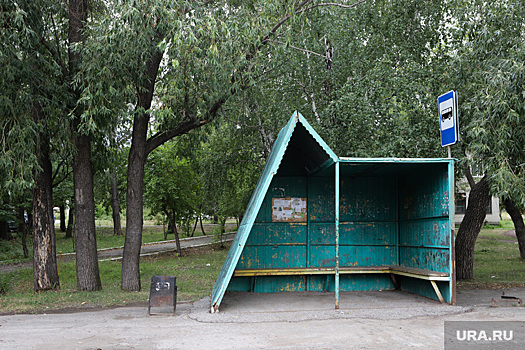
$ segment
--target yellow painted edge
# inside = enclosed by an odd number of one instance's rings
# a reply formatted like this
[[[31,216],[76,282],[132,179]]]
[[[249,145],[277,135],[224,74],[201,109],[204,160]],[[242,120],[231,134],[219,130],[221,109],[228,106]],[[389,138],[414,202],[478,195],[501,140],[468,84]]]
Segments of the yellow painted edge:
[[[295,275],[324,275],[335,274],[335,269],[328,268],[326,269],[298,268],[291,269],[259,269],[239,270],[235,270],[234,275],[236,277],[259,276]],[[432,276],[417,274],[395,270],[395,268],[388,267],[380,268],[376,269],[349,269],[341,268],[339,272],[342,274],[367,274],[388,273],[432,281],[450,281],[450,277],[446,276]]]

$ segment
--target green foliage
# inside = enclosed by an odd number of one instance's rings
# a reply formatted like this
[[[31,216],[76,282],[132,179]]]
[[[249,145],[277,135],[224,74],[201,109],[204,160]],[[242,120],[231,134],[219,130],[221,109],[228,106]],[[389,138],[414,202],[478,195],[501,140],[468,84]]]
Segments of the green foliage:
[[[456,33],[458,52],[455,62],[458,68],[453,71],[459,79],[465,92],[462,114],[464,129],[465,150],[469,163],[476,165],[482,173],[487,174],[491,188],[491,192],[505,198],[512,198],[518,205],[525,206],[525,93],[523,87],[525,80],[525,68],[523,64],[525,56],[525,44],[523,40],[525,33],[523,22],[525,11],[520,1],[497,1],[488,3],[481,1],[471,1],[457,7],[455,13],[459,20]]]
[[[306,20],[293,24],[290,47],[272,52],[272,59],[266,63],[269,73],[248,93],[252,97],[242,101],[251,117],[262,116],[268,134],[274,134],[283,123],[278,116],[288,118],[294,110],[299,110],[311,123],[337,154],[348,156],[373,157],[389,156],[406,157],[421,157],[442,156],[446,153],[439,146],[438,120],[436,116],[436,99],[439,94],[454,87],[446,84],[443,75],[447,55],[446,48],[442,47],[442,37],[445,30],[448,5],[441,1],[414,2],[401,0],[366,2],[352,9],[342,11],[335,7],[321,7],[305,14]],[[334,54],[331,63],[324,57],[329,51]]]
[[[0,196],[13,199],[20,203],[31,197],[30,192],[34,184],[34,176],[39,170],[36,148],[42,141],[43,136],[52,139],[52,150],[59,154],[67,152],[68,128],[66,118],[68,105],[72,105],[67,83],[67,49],[66,45],[67,31],[67,4],[60,1],[49,1],[45,3],[25,0],[21,1],[0,1],[0,44],[2,48],[0,59],[0,125]],[[33,114],[37,107],[41,108],[44,119],[36,120]]]
[[[203,199],[204,209],[209,215],[217,215],[223,220],[228,217],[240,217],[245,210],[263,165],[262,152],[257,151],[260,144],[253,130],[247,130],[223,119],[222,123],[214,124],[202,131],[206,133],[206,139],[201,146],[197,156],[200,178],[203,188],[204,195]]]
[[[164,213],[172,223],[188,226],[189,221],[193,220],[198,208],[199,198],[199,184],[196,176],[188,160],[178,157],[176,143],[172,142],[165,144],[154,151],[148,159],[145,176],[145,184],[144,189],[146,205],[150,208],[153,215],[160,212]]]

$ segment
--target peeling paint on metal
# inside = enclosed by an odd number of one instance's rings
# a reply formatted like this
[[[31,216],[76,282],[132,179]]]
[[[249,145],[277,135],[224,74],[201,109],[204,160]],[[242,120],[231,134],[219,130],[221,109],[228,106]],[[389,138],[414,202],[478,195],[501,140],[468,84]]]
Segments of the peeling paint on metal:
[[[235,246],[235,253],[229,254],[213,291],[212,305],[218,307],[223,294],[230,283],[234,268],[259,270],[268,269],[268,275],[253,277],[234,277],[231,283],[232,290],[250,290],[260,292],[303,290],[336,291],[334,276],[298,275],[286,269],[302,269],[323,268],[334,270],[336,260],[344,268],[380,269],[386,266],[397,266],[452,274],[451,248],[450,189],[454,187],[449,182],[453,161],[440,159],[334,159],[341,172],[339,186],[334,183],[334,167],[328,167],[312,176],[301,176],[288,165],[286,177],[276,171],[282,159],[283,152],[281,158],[271,155],[275,171],[263,173],[266,189],[258,186],[252,197],[255,207],[249,207],[249,220],[243,222],[241,233]],[[304,198],[307,202],[307,223],[272,222],[272,198],[285,198]],[[387,271],[380,270],[368,276],[352,275],[341,275],[340,290],[350,290],[394,289],[394,285],[389,276],[377,276]],[[453,299],[452,282],[447,280],[435,283],[448,302]],[[293,132],[292,122],[279,133],[286,136],[275,145],[285,150]],[[422,291],[431,297],[435,291],[427,280],[423,283],[414,282],[414,290]],[[408,286],[415,279],[408,273],[400,278],[401,286]],[[325,146],[317,135],[315,139],[321,147]],[[301,117],[294,114],[294,121],[302,121]],[[336,240],[336,227],[339,227],[339,241]],[[312,134],[313,130],[309,125],[306,130]],[[340,216],[338,226],[336,218],[337,211]],[[339,251],[339,261],[336,256],[336,247]],[[340,205],[334,205],[338,198]]]

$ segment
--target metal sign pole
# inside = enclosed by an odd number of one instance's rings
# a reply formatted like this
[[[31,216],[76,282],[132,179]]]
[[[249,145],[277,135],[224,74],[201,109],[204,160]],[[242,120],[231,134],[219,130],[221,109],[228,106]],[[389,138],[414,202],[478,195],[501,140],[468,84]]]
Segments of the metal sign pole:
[[[339,178],[339,160],[335,165],[335,225],[335,230],[336,234],[335,241],[335,256],[336,262],[335,271],[335,296],[336,300],[335,305],[335,309],[339,309],[339,195],[340,197],[339,188],[340,183]]]

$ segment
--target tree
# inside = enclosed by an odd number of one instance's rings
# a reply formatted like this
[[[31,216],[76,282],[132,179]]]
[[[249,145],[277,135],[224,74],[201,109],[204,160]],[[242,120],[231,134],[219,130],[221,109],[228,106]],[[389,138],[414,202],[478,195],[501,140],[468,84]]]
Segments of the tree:
[[[520,204],[524,204],[524,174],[519,164],[523,164],[525,141],[523,134],[524,129],[523,94],[521,87],[523,83],[523,8],[520,3],[515,1],[496,2],[471,1],[455,3],[454,17],[457,24],[452,31],[452,44],[457,54],[450,79],[456,81],[463,97],[461,113],[463,129],[462,162],[467,165],[467,179],[469,176],[468,165],[475,164],[485,176],[472,189],[465,217],[470,219],[463,222],[456,237],[456,266],[458,279],[468,279],[473,277],[473,254],[475,242],[484,221],[486,209],[491,193]]]
[[[289,44],[289,49],[283,56],[275,55],[269,74],[256,88],[263,86],[258,102],[259,112],[265,116],[292,112],[297,109],[305,115],[313,116],[311,122],[336,153],[364,157],[372,156],[421,157],[443,156],[445,152],[439,147],[439,133],[436,126],[435,103],[446,82],[443,73],[447,58],[447,48],[442,46],[441,37],[446,28],[447,3],[440,1],[415,2],[411,1],[376,1],[363,3],[353,10],[339,12],[336,8],[328,7],[319,8],[306,14],[308,20],[295,25],[293,39]]]
[[[91,136],[88,130],[84,130],[80,106],[74,106],[71,110],[72,115],[71,126],[72,140],[75,146],[75,153],[73,159],[73,172],[75,195],[75,234],[77,289],[89,291],[102,289],[98,264],[95,227],[95,217],[93,181],[93,174],[91,160]],[[83,34],[85,24],[88,18],[89,5],[87,0],[69,0],[68,11],[68,18],[69,28],[68,35],[69,71],[68,77],[70,81],[69,90],[74,97],[76,102],[80,96],[80,92],[73,83],[82,61],[82,55],[74,47],[85,42]]]
[[[59,283],[56,264],[54,224],[52,213],[52,170],[50,152],[50,139],[58,133],[61,115],[59,105],[67,98],[59,77],[60,67],[54,59],[56,53],[48,44],[48,40],[57,38],[56,25],[45,20],[49,14],[55,11],[60,12],[60,4],[53,3],[43,9],[40,3],[21,1],[16,3],[5,2],[0,5],[2,14],[0,19],[2,55],[1,54],[2,76],[1,100],[2,116],[2,138],[3,148],[2,161],[7,168],[11,170],[4,185],[8,191],[17,192],[17,188],[33,188],[33,235],[34,287],[35,291],[59,288]]]
[[[456,256],[456,277],[460,280],[473,278],[474,247],[478,235],[483,225],[486,215],[487,208],[491,198],[489,188],[489,184],[486,176],[476,183],[470,173],[469,167],[467,170],[467,177],[471,189],[466,211],[460,227],[457,234],[455,242]]]
[[[58,286],[54,247],[54,226],[52,220],[52,190],[46,186],[51,186],[50,162],[52,150],[49,144],[55,139],[67,139],[71,137],[76,149],[73,165],[77,214],[76,229],[77,248],[77,283],[80,290],[91,290],[100,288],[97,263],[93,212],[92,179],[90,163],[90,136],[85,121],[80,118],[81,108],[77,108],[78,96],[77,70],[81,61],[78,48],[83,41],[82,34],[83,24],[87,20],[88,2],[73,0],[69,2],[53,1],[45,3],[26,1],[2,3],[2,48],[4,63],[2,72],[5,76],[7,89],[3,101],[8,113],[7,124],[27,125],[23,135],[33,130],[33,138],[27,143],[11,141],[11,148],[21,152],[31,150],[35,157],[19,157],[19,163],[34,173],[34,206],[33,210],[35,251],[35,285],[40,289],[49,289]],[[46,261],[37,261],[38,256]],[[71,122],[66,119],[73,115]],[[69,123],[71,130],[64,126]],[[16,166],[12,169],[21,169]]]
[[[522,206],[521,210],[511,199],[505,198],[503,202],[505,209],[510,216],[514,224],[516,235],[518,240],[519,248],[520,255],[521,259],[525,259],[525,224],[523,220],[522,212],[524,211]]]
[[[194,173],[189,161],[177,155],[177,146],[174,141],[165,144],[153,151],[148,160],[145,175],[145,202],[151,210],[151,214],[162,213],[168,218],[171,227],[174,231],[178,254],[182,254],[180,246],[179,236],[177,229],[177,225],[186,224],[196,216],[198,204],[201,200],[198,196],[199,192],[199,185],[196,174]]]
[[[201,131],[205,136],[196,157],[198,165],[199,180],[203,187],[205,203],[204,209],[210,216],[217,215],[222,231],[227,217],[236,217],[240,221],[248,203],[264,163],[262,142],[257,127],[251,128],[244,124],[237,123],[228,120],[226,116],[222,116]]]
[[[139,256],[142,237],[143,183],[145,161],[151,152],[164,143],[210,122],[229,98],[252,85],[256,78],[265,72],[261,62],[270,60],[268,45],[273,38],[287,38],[291,32],[285,23],[292,24],[307,12],[319,7],[334,6],[349,8],[356,6],[327,3],[316,3],[310,0],[289,3],[278,1],[266,2],[230,2],[226,1],[174,2],[167,0],[161,4],[152,2],[116,3],[107,8],[103,19],[92,23],[88,28],[89,34],[94,40],[86,42],[84,59],[90,57],[90,63],[84,60],[82,104],[86,121],[95,115],[108,115],[111,111],[132,109],[133,128],[128,163],[126,234],[122,273],[122,290],[140,290]],[[155,133],[147,134],[150,121],[155,123]],[[167,62],[161,65],[164,56]]]

